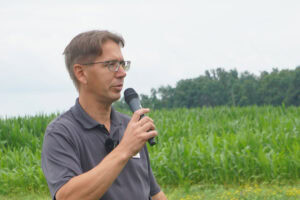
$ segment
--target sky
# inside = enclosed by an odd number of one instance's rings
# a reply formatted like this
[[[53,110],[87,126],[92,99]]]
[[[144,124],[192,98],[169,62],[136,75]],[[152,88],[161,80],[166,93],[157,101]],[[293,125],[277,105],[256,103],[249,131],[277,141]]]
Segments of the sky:
[[[125,46],[122,50],[125,60],[130,60],[132,64],[125,81],[124,88],[133,87],[138,93],[149,94],[151,89],[169,85],[175,87],[177,82],[182,79],[193,78],[203,75],[206,70],[221,68],[226,70],[235,69],[239,72],[247,71],[257,75],[264,71],[270,72],[273,68],[284,69],[294,69],[300,65],[300,0],[253,0],[249,1],[229,0],[225,1],[217,0],[186,0],[182,1],[170,0],[130,0],[126,1],[116,0],[65,0],[37,1],[31,0],[23,1],[9,0],[11,1],[0,0],[0,22],[1,26],[0,37],[0,118],[29,115],[44,114],[66,111],[73,105],[78,95],[68,74],[64,63],[63,50],[73,37],[82,32],[96,29],[109,30],[123,36],[125,40]]]

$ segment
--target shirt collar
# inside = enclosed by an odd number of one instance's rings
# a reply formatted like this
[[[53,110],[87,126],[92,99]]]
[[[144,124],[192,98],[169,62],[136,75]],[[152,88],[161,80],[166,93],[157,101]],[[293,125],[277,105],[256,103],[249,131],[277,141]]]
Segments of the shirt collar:
[[[71,111],[75,119],[86,129],[90,129],[94,128],[98,126],[103,126],[103,124],[98,123],[98,122],[88,115],[88,114],[82,107],[79,102],[79,100],[77,97],[75,105],[71,108]],[[117,112],[112,106],[111,111],[111,116],[110,114],[111,122],[111,126],[118,126],[122,124]]]

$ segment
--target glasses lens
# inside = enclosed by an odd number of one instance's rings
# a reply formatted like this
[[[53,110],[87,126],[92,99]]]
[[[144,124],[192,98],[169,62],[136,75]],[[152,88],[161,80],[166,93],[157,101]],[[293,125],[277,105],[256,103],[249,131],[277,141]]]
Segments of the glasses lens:
[[[130,68],[130,61],[124,61],[122,66],[125,71],[128,71]]]
[[[113,72],[117,72],[119,69],[119,67],[121,67],[125,70],[123,71],[128,71],[130,68],[130,61],[123,61],[117,62],[119,61],[115,61],[113,62],[107,63],[107,66],[109,70]]]
[[[112,61],[108,62],[106,66],[107,66],[110,71],[117,71],[118,67],[119,67],[119,63],[116,61]]]

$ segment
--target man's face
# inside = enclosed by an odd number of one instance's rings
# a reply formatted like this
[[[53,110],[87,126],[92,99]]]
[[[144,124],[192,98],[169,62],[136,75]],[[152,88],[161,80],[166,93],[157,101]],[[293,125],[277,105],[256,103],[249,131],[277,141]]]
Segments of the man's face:
[[[126,73],[121,66],[117,72],[113,72],[108,69],[104,64],[95,64],[86,68],[87,72],[87,83],[85,89],[99,101],[104,103],[108,103],[110,104],[115,101],[119,99],[121,95],[120,93],[123,87],[123,84]],[[112,40],[109,40],[102,44],[102,55],[96,58],[93,62],[101,62],[114,60],[123,61],[123,57],[120,46]]]

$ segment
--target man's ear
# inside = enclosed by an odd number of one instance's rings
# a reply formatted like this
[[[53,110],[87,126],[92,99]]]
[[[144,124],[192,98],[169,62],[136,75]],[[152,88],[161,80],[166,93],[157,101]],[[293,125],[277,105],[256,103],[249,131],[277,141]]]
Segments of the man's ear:
[[[73,71],[75,76],[80,84],[87,84],[87,75],[85,70],[84,69],[85,66],[78,64],[74,64],[73,67]]]

